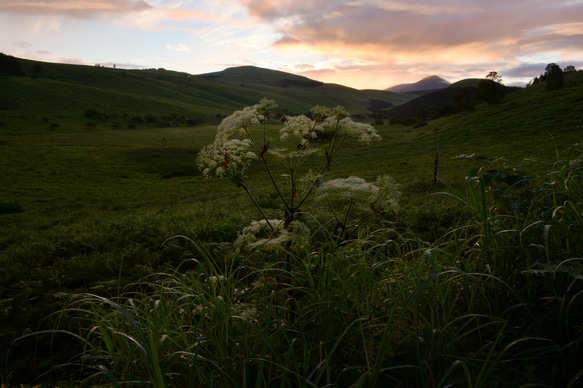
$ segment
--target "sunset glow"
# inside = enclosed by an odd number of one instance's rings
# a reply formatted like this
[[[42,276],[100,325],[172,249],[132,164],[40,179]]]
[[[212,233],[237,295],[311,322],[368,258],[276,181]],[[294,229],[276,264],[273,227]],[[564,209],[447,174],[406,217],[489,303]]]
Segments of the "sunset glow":
[[[451,82],[466,78],[483,78],[491,71],[498,71],[506,84],[525,83],[543,72],[548,63],[554,62],[563,67],[570,65],[580,69],[583,65],[583,1],[565,0],[467,1],[455,0],[435,1],[373,0],[163,0],[0,0],[0,52],[18,57],[43,61],[112,66],[120,68],[163,68],[197,74],[218,71],[230,66],[251,65],[290,72],[326,82],[333,82],[361,89],[383,89],[399,83],[415,82],[429,75],[438,75]]]

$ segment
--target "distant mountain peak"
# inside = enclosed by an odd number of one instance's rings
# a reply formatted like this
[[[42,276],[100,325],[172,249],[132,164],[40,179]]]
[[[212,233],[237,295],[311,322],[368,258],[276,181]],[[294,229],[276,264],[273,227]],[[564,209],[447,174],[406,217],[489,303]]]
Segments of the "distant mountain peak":
[[[450,85],[450,82],[436,75],[432,75],[424,78],[414,83],[405,84],[401,84],[390,87],[384,90],[393,92],[402,93],[411,92],[428,91],[437,90],[445,88]]]

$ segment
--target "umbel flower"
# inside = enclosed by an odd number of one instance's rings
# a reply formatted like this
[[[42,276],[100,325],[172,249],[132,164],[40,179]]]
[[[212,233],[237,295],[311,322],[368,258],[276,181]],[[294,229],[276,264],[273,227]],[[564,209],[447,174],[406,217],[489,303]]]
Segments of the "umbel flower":
[[[274,219],[268,220],[252,221],[250,225],[244,228],[236,240],[234,244],[237,249],[254,249],[274,251],[282,250],[287,251],[309,245],[311,234],[309,227],[302,222],[297,220],[284,227],[283,220]],[[272,230],[268,225],[274,225],[276,229]]]
[[[275,101],[268,99],[262,99],[259,104],[254,105],[235,112],[222,120],[217,129],[217,133],[213,143],[204,147],[199,153],[197,157],[197,164],[202,171],[204,177],[209,177],[216,176],[220,178],[238,173],[242,174],[244,170],[248,167],[253,160],[259,158],[257,146],[249,135],[249,127],[262,124],[265,121],[270,110],[278,106]]]
[[[398,200],[401,195],[398,185],[391,176],[387,175],[377,177],[375,183],[371,183],[360,177],[352,176],[345,178],[339,178],[322,183],[318,189],[317,198],[328,200],[331,205],[337,208],[349,206],[354,210],[358,210],[366,212],[384,212],[398,209]]]
[[[354,138],[365,145],[382,139],[372,125],[354,122],[347,111],[341,107],[330,108],[319,106],[312,108],[310,117],[303,115],[282,117],[278,145],[272,145],[266,138],[266,123],[270,112],[278,106],[273,100],[263,99],[257,104],[239,110],[222,120],[218,127],[214,141],[199,152],[197,163],[205,177],[228,177],[247,193],[262,216],[262,221],[256,221],[242,231],[236,245],[248,249],[284,247],[289,250],[294,246],[308,244],[311,234],[309,229],[302,221],[303,208],[308,198],[318,192],[320,198],[325,196],[329,204],[339,203],[341,208],[348,202],[348,211],[345,210],[344,225],[349,214],[359,206],[364,210],[377,212],[381,209],[396,207],[396,185],[388,179],[372,184],[359,177],[351,177],[322,184],[326,172],[331,170],[334,158],[346,138]],[[284,220],[274,219],[264,211],[249,190],[244,172],[255,159],[262,160],[267,175],[281,202]],[[299,175],[307,160],[317,155],[325,158],[315,172],[309,169],[305,178]],[[282,182],[274,174],[269,159],[278,161],[283,167]],[[263,135],[261,140],[256,139],[257,132],[251,130],[251,126],[263,125]],[[324,143],[319,142],[318,147],[313,147],[313,140],[323,136]]]

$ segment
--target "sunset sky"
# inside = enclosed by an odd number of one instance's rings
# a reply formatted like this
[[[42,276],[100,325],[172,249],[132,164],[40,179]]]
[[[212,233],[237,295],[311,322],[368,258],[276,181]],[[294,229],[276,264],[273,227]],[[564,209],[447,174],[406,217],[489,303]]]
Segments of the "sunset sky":
[[[557,63],[563,68],[568,65],[583,69],[583,0],[393,0],[20,0],[0,0],[0,52],[18,57],[53,62],[113,66],[120,68],[163,68],[197,74],[219,71],[231,66],[252,65],[303,75],[319,81],[338,83],[360,89],[382,89],[401,83],[415,82],[429,75],[438,75],[451,82],[466,78],[483,78],[491,71],[497,71],[505,84],[525,83],[543,72],[548,63]]]

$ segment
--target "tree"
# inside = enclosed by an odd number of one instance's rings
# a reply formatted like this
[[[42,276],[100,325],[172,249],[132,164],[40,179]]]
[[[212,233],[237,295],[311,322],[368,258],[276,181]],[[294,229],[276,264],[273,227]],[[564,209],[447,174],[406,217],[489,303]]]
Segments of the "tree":
[[[563,71],[558,65],[554,63],[549,63],[545,69],[546,87],[547,90],[556,90],[562,88],[563,84]]]
[[[490,71],[488,75],[487,74],[486,79],[502,84],[502,77],[495,71]]]
[[[566,66],[563,71],[565,73],[576,72],[576,70],[574,66],[572,65],[568,65],[570,66]]]
[[[497,82],[493,81],[489,79],[485,79],[480,81],[477,87],[474,99],[479,102],[485,102],[489,104],[500,104],[503,98],[506,93],[505,87],[501,84]]]

